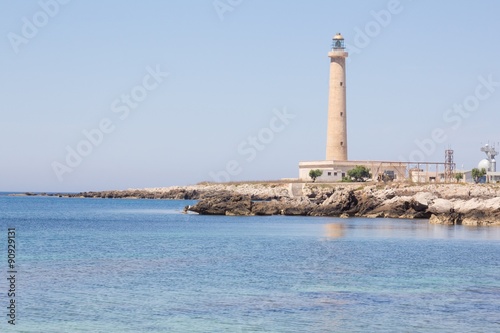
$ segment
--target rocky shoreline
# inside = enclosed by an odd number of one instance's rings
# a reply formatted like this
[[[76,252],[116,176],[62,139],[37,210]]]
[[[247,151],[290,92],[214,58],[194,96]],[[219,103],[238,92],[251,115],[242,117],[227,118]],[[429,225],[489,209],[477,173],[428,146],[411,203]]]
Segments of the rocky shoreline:
[[[404,184],[392,184],[387,186],[354,184],[348,185],[305,184],[301,185],[302,195],[297,196],[289,195],[262,201],[253,199],[251,195],[231,192],[221,193],[216,193],[201,200],[188,210],[202,214],[227,215],[278,215],[327,216],[348,217],[428,219],[430,223],[441,224],[459,224],[475,226],[483,225],[500,225],[500,188],[494,185],[451,184],[415,186]]]
[[[115,191],[85,192],[74,194],[50,194],[56,196],[94,198],[164,199],[191,200],[199,200],[195,205],[186,207],[186,211],[209,215],[281,215],[386,218],[429,219],[429,223],[444,224],[459,224],[477,226],[500,225],[500,186],[493,184],[433,184],[419,185],[399,183],[384,184],[352,183],[325,184],[319,183],[295,183],[277,182],[275,183],[250,183],[220,184],[204,183],[190,186],[125,190]]]

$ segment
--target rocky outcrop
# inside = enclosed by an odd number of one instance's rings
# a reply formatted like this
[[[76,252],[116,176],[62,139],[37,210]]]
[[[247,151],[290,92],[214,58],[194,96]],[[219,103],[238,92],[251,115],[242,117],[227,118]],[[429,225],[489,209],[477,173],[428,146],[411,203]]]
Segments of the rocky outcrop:
[[[332,193],[333,194],[320,204],[313,208],[309,215],[316,216],[340,216],[344,214],[350,216],[354,216],[358,211],[358,200],[353,190],[349,189],[340,188]]]
[[[476,226],[500,224],[500,193],[496,187],[487,188],[483,185],[471,185],[465,186],[460,184],[413,186],[405,186],[381,187],[373,185],[364,186],[346,185],[329,186],[310,184],[303,188],[304,196],[297,198],[284,196],[263,201],[247,200],[241,215],[277,215],[330,216],[344,217],[355,216],[381,218],[428,219],[430,223],[439,224],[459,224]],[[203,199],[198,203],[189,209],[202,215],[208,206],[220,207],[221,203],[216,197]],[[222,201],[227,202],[230,212],[240,211],[232,207],[236,204],[224,194]],[[476,193],[479,197],[472,197],[472,193]],[[220,209],[221,213],[228,214]]]
[[[199,200],[198,203],[185,209],[201,214],[214,215],[279,215],[326,216],[348,217],[355,216],[377,218],[414,218],[429,219],[430,223],[474,225],[500,225],[500,186],[493,184],[433,184],[417,185],[401,183],[394,183],[387,185],[360,183],[339,183],[335,184],[309,183],[264,182],[260,183],[240,183],[222,184],[206,183],[182,187],[178,186],[162,188],[132,189],[116,191],[85,192],[74,194],[46,194],[55,196],[94,198],[161,199],[192,200]],[[45,194],[25,193],[30,196]]]
[[[205,198],[195,205],[197,212],[204,215],[240,215],[242,216],[251,214],[251,206],[252,204],[250,196],[247,195],[233,194],[229,192],[225,192],[209,196],[206,196]],[[193,210],[193,207],[190,207],[189,210]]]
[[[216,193],[222,193],[226,192],[250,196],[254,200],[263,200],[278,199],[284,197],[290,197],[290,183],[245,183],[225,184],[203,183],[198,185],[165,187],[153,188],[137,189],[97,191],[74,193],[65,193],[37,194],[42,195],[64,197],[95,198],[130,199],[162,199],[185,200],[198,200],[211,196]],[[24,195],[38,195],[33,193],[27,193]]]

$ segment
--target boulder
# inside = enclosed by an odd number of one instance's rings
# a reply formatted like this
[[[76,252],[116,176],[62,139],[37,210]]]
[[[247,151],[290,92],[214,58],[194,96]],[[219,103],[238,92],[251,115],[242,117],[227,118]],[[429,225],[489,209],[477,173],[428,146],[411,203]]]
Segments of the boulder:
[[[481,226],[500,225],[500,214],[498,211],[484,210],[473,210],[463,215],[462,223],[463,225],[476,226]]]
[[[356,215],[359,216],[363,216],[370,215],[370,217],[372,217],[371,215],[376,215],[378,216],[380,214],[371,214],[372,211],[384,201],[380,197],[376,196],[371,192],[366,192],[365,190],[358,198],[357,211]]]
[[[191,211],[204,215],[251,215],[251,208],[252,204],[250,196],[246,195],[234,195],[230,193],[219,193],[209,197],[207,197],[188,209]]]
[[[313,204],[307,197],[301,197],[296,199],[285,199],[280,202],[281,210],[281,214],[285,215],[304,216],[310,215],[312,211],[317,205]]]
[[[378,215],[383,214],[384,217],[391,218],[398,218],[405,214],[411,207],[411,203],[412,197],[405,196],[397,197],[385,201],[379,205],[370,212],[370,215]]]
[[[276,200],[275,200],[270,201],[252,202],[251,213],[254,215],[277,215],[281,214],[282,208],[282,204]]]
[[[449,213],[454,212],[454,205],[450,200],[437,198],[429,205],[428,210],[431,214],[445,214]]]
[[[311,215],[318,216],[339,216],[345,213],[349,215],[354,215],[357,211],[358,198],[355,195],[353,190],[343,189],[334,192],[330,197],[321,204],[313,208]]]
[[[410,203],[411,206],[415,211],[420,212],[426,211],[429,205],[437,198],[434,194],[427,192],[419,192],[413,196],[413,198]]]
[[[462,218],[463,218],[462,214],[458,213],[450,213],[446,214],[432,214],[429,220],[429,223],[434,224],[455,225],[463,224],[462,223]]]

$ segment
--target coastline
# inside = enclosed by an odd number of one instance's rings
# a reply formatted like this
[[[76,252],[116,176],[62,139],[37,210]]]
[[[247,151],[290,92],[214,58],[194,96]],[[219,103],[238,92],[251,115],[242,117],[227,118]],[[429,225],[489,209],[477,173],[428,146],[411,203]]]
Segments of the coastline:
[[[186,211],[207,215],[286,215],[383,218],[428,219],[430,223],[441,224],[459,224],[477,226],[500,225],[500,186],[495,184],[427,184],[390,183],[386,184],[374,183],[304,183],[282,182],[243,182],[241,183],[201,183],[196,185],[73,193],[68,194],[54,193],[44,195],[63,197],[101,198],[155,199],[200,200],[193,206],[186,207]]]

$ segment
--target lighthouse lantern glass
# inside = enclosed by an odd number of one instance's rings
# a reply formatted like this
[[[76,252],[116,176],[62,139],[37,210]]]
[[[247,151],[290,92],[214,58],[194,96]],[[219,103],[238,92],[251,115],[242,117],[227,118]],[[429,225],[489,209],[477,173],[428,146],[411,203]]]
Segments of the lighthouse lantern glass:
[[[343,39],[334,39],[333,42],[332,48],[335,49],[343,49],[345,48],[344,41]]]

